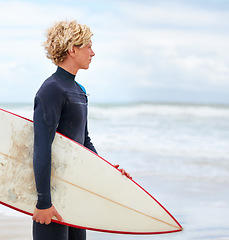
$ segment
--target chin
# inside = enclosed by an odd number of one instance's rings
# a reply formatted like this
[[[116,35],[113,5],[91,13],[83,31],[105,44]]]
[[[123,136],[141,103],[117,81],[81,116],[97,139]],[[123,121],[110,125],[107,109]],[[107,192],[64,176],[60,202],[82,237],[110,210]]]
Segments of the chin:
[[[80,69],[88,70],[87,69],[89,68],[89,64],[85,65],[87,64],[83,65],[82,65]]]
[[[89,65],[84,68],[85,70],[89,69]]]

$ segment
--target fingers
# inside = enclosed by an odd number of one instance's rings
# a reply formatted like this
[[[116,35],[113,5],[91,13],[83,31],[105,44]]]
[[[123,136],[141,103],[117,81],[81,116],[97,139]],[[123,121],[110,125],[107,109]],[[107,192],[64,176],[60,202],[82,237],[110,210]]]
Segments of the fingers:
[[[132,179],[131,175],[124,170],[125,169],[120,169],[120,171],[122,174],[123,175],[124,175],[128,178]]]
[[[126,172],[126,174],[125,174],[128,178],[132,179],[131,175],[130,174]]]
[[[54,206],[53,206],[48,209],[41,210],[36,208],[35,207],[34,213],[32,219],[38,223],[42,224],[46,224],[47,225],[51,223],[53,217],[56,217],[58,221],[62,222],[63,220],[61,216],[57,211]]]
[[[51,219],[49,218],[50,219],[46,219],[46,221],[44,223],[40,222],[42,224],[49,225],[51,223]]]
[[[63,220],[63,219],[60,214],[56,211],[55,217],[56,217],[58,221],[62,222]]]
[[[122,174],[123,175],[124,175],[129,178],[132,179],[131,175],[128,173],[123,169],[118,169],[119,168],[119,165],[118,164],[113,166],[116,168],[117,168]]]
[[[39,214],[34,215],[36,214],[34,214],[32,220],[38,222],[36,223],[45,224],[49,224],[51,221],[47,219],[43,216]]]

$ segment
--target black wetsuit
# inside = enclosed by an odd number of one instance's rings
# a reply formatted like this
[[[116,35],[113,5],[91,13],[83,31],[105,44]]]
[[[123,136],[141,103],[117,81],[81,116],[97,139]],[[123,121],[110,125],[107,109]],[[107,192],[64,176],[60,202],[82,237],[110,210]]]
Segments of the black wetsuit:
[[[46,209],[52,207],[50,188],[51,164],[51,147],[56,131],[81,144],[93,151],[96,152],[88,134],[87,123],[87,97],[84,89],[82,86],[75,82],[75,76],[61,68],[59,66],[56,72],[44,82],[38,91],[35,97],[34,108],[34,152],[33,163],[38,196],[37,209]],[[47,226],[34,222],[33,231],[34,240],[42,240],[47,239],[54,240],[65,240],[72,239],[76,240],[86,239],[86,235],[85,230],[71,228],[53,223]]]

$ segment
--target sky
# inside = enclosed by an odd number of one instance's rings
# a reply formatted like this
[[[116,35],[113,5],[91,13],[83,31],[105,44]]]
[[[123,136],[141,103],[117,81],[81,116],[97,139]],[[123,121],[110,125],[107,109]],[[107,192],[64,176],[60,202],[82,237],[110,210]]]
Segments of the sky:
[[[90,101],[102,103],[133,102],[165,102],[229,104],[229,0],[97,0],[86,0],[82,1],[74,0],[53,1],[49,0],[24,0],[6,1],[0,0],[0,102],[25,102],[32,103],[36,92],[44,80],[50,76],[56,70],[56,66],[46,57],[42,44],[45,39],[45,32],[55,21],[76,19],[80,23],[88,25],[94,34],[92,39],[95,55],[88,70],[80,70],[75,79],[85,87],[90,95]]]

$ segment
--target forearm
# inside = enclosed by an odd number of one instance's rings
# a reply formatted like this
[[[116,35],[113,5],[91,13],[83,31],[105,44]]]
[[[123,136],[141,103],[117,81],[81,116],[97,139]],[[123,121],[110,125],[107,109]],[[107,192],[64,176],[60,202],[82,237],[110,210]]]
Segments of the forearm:
[[[94,146],[91,141],[90,137],[89,136],[87,125],[86,123],[85,132],[85,137],[84,146],[89,149],[93,152],[97,154],[98,154]]]
[[[55,128],[48,125],[44,118],[44,114],[42,104],[39,99],[36,99],[34,111],[34,146],[33,165],[36,185],[38,197],[37,206],[35,206],[39,209],[43,209],[50,208],[52,204],[51,201],[50,183],[51,175],[51,146],[55,133]]]

